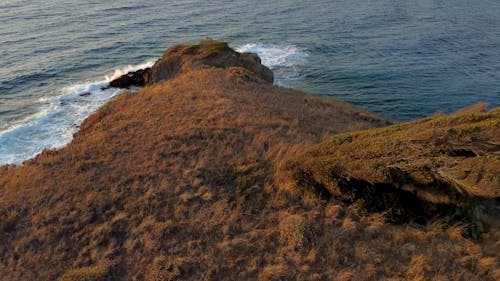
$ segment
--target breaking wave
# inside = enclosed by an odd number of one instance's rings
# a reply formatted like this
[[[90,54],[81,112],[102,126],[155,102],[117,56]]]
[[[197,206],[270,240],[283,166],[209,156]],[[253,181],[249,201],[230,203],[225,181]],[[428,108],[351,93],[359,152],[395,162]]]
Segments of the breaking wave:
[[[149,61],[139,65],[130,65],[117,69],[110,76],[105,76],[103,80],[97,81],[78,83],[61,89],[61,94],[54,98],[40,98],[39,101],[44,103],[39,112],[26,118],[22,123],[11,126],[0,132],[0,164],[18,164],[37,155],[44,149],[54,149],[63,147],[71,141],[72,137],[86,117],[97,110],[106,102],[114,97],[122,91],[121,89],[113,88],[108,87],[110,81],[126,73],[151,66],[155,62]]]

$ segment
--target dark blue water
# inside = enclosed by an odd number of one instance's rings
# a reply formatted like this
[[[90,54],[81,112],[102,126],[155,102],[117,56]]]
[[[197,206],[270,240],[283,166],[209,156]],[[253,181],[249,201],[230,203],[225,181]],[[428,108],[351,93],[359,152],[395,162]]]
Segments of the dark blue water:
[[[99,89],[113,76],[159,57],[165,48],[179,42],[195,42],[204,37],[225,40],[240,51],[256,51],[274,71],[278,84],[348,101],[383,116],[399,121],[406,121],[442,111],[448,113],[476,102],[487,102],[494,106],[500,106],[500,0],[468,1],[464,0],[446,1],[429,0],[413,1],[382,0],[376,1],[343,0],[291,1],[189,1],[116,0],[112,1],[42,0],[1,0],[0,5],[0,163],[17,163],[36,154],[45,147],[59,147],[67,143],[85,117],[119,92]],[[89,91],[91,96],[79,96]]]

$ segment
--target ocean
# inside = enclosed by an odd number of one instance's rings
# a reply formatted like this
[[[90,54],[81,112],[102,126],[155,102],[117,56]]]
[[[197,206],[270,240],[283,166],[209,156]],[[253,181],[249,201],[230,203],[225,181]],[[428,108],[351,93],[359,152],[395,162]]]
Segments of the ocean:
[[[423,0],[419,1],[384,0],[374,1],[345,0],[231,1],[203,1],[181,0],[176,1],[130,0],[99,1],[55,0],[1,0],[0,5],[0,164],[19,163],[34,156],[46,148],[57,148],[66,145],[86,117],[120,92],[115,89],[101,90],[112,78],[131,70],[150,66],[168,46],[183,42],[194,42],[207,37],[226,41],[237,50],[256,52],[275,73],[276,84],[346,101],[393,120],[406,121],[441,112],[447,113],[478,102],[487,102],[493,107],[500,106],[500,0],[466,1]]]

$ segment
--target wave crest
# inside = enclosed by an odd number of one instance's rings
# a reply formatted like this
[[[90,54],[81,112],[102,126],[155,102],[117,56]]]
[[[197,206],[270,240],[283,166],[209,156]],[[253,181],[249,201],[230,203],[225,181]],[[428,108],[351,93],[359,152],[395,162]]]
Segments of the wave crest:
[[[72,137],[86,117],[97,110],[106,102],[121,92],[121,89],[112,88],[108,88],[109,82],[118,77],[131,71],[134,71],[152,66],[155,61],[149,61],[142,64],[136,65],[130,65],[116,69],[112,75],[105,76],[104,80],[79,83],[61,89],[61,95],[54,98],[40,98],[39,101],[46,103],[41,107],[39,112],[31,116],[20,124],[13,125],[0,132],[0,165],[5,164],[18,164],[27,159],[34,157],[44,149],[54,149],[63,147],[71,141]]]
[[[263,64],[272,69],[275,69],[281,67],[292,67],[298,65],[303,65],[306,63],[306,59],[308,55],[306,51],[294,45],[287,45],[283,46],[271,44],[255,43],[247,43],[247,44],[236,46],[235,50],[239,52],[248,52],[257,53],[261,59]]]

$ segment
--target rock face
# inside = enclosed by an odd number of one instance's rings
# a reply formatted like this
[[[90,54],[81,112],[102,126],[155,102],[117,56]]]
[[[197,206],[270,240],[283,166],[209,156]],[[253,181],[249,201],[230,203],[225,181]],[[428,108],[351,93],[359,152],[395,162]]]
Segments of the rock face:
[[[232,67],[241,67],[251,72],[259,79],[272,83],[274,79],[272,71],[261,63],[261,61],[257,54],[251,53],[239,53],[230,48],[227,43],[210,40],[203,40],[197,45],[182,44],[174,46],[166,50],[162,58],[157,61],[152,67],[134,72],[130,72],[114,80],[110,83],[110,87],[127,88],[131,86],[144,86],[149,85],[170,79],[180,74],[193,70],[211,67],[223,68]]]
[[[150,78],[150,74],[151,68],[145,68],[147,69],[142,69],[134,72],[130,72],[110,82],[110,87],[119,88],[128,88],[132,86],[136,86],[140,87],[145,85],[148,80],[149,82]]]

